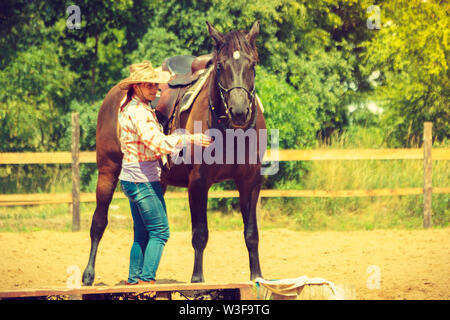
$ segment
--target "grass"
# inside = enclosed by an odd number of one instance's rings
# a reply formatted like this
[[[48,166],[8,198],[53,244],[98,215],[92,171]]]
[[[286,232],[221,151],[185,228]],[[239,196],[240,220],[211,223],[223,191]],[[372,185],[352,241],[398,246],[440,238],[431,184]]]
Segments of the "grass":
[[[423,195],[412,196],[359,197],[345,198],[315,198],[275,199],[263,200],[263,207],[267,213],[266,220],[271,221],[278,221],[281,215],[291,223],[291,227],[301,230],[365,230],[399,228],[422,228]],[[306,190],[359,190],[393,188],[410,188],[423,186],[423,160],[371,160],[329,161],[312,161],[309,171],[300,187]],[[376,128],[350,131],[340,136],[332,136],[327,145],[319,144],[315,148],[339,149],[388,148],[382,138],[382,133]],[[434,194],[432,199],[433,219],[434,226],[444,227],[449,225],[450,217],[450,194]],[[433,175],[432,179],[434,187],[449,187],[450,161],[433,161]],[[448,147],[447,143],[436,144],[432,147]]]
[[[72,216],[70,212],[70,206],[67,204],[55,204],[53,205],[27,206],[7,207],[0,207],[0,232],[27,232],[43,230],[66,231],[72,231]],[[187,231],[191,230],[191,226],[188,199],[167,199],[166,203],[171,231]],[[108,216],[108,229],[123,229],[132,230],[132,221],[128,201],[122,199],[112,200]],[[225,213],[219,210],[208,210],[208,223],[211,230],[234,230],[243,228],[243,225],[240,213],[236,212],[229,212]],[[88,231],[90,227],[91,221],[95,208],[95,203],[82,203],[80,209],[80,226],[82,231]]]
[[[402,228],[422,228],[422,217],[423,199],[422,195],[408,196],[363,197],[343,198],[265,198],[261,200],[260,227],[264,229],[279,228],[288,228],[296,230],[335,230],[339,231]],[[357,160],[353,161],[311,161],[309,172],[300,183],[293,182],[289,187],[316,190],[372,189],[422,187],[423,183],[423,162],[419,160]],[[68,204],[19,207],[0,207],[0,231],[15,232],[23,232],[41,230],[71,231],[72,220]],[[362,130],[358,129],[331,138],[328,145],[317,144],[316,148],[386,148],[382,138],[382,133],[376,128]],[[217,208],[217,201],[210,200],[208,212],[208,225],[211,230],[243,230],[242,218],[238,210]],[[171,231],[191,231],[188,199],[166,199]],[[109,229],[133,229],[128,201],[119,199],[112,202],[109,213]],[[449,225],[450,217],[450,194],[433,194],[433,226],[438,227],[445,227]],[[433,161],[433,187],[449,187],[450,161]],[[65,168],[69,173],[59,172],[54,176],[61,179],[52,185],[52,192],[70,192],[70,187],[70,168]],[[95,203],[81,203],[81,230],[89,230],[92,216],[95,209]],[[432,147],[449,147],[446,142]],[[91,179],[89,186],[95,186]],[[238,199],[234,199],[233,203],[238,203]]]

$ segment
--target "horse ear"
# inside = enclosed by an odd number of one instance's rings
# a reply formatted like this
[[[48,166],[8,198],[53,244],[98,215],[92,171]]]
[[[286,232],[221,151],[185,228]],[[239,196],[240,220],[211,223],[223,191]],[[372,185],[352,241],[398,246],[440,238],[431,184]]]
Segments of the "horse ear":
[[[218,48],[223,44],[224,40],[223,34],[216,30],[212,24],[207,21],[206,22],[210,36],[214,39],[216,48]]]
[[[253,46],[257,35],[258,35],[260,30],[260,26],[259,21],[255,21],[251,29],[247,35],[246,36],[248,42]]]

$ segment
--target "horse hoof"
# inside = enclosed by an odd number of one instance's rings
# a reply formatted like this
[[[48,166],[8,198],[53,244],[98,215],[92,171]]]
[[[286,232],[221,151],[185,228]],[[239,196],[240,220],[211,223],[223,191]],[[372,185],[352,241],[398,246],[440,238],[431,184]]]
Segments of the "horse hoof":
[[[258,278],[263,278],[263,277],[261,273],[256,273],[258,274],[251,274],[250,280],[253,281]]]
[[[191,279],[191,283],[199,283],[204,282],[204,278],[203,275],[193,275]]]
[[[93,269],[86,268],[86,269],[83,274],[82,281],[83,285],[86,286],[90,286],[93,284],[95,276],[95,273]]]

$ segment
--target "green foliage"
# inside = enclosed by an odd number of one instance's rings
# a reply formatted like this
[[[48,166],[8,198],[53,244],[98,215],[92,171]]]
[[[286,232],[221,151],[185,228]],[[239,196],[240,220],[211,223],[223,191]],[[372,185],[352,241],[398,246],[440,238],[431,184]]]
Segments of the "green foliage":
[[[98,101],[91,103],[81,103],[77,101],[72,101],[71,106],[71,112],[79,112],[80,130],[80,151],[86,151],[95,150],[96,146],[96,135],[97,117],[102,101]],[[82,192],[95,192],[95,188],[96,186],[98,173],[96,164],[82,164],[80,167],[80,188]],[[69,112],[63,119],[64,123],[66,123],[66,129],[64,139],[61,144],[65,150],[70,150],[71,146],[71,115]]]
[[[268,129],[279,129],[280,149],[300,149],[316,147],[316,136],[331,144],[337,141],[346,146],[367,148],[416,145],[422,135],[423,121],[433,121],[434,140],[444,141],[450,132],[448,32],[449,28],[448,5],[445,1],[397,0],[378,1],[366,0],[254,0],[149,0],[137,1],[89,0],[49,2],[42,0],[6,0],[1,3],[0,41],[0,152],[70,150],[70,112],[80,112],[82,150],[94,150],[97,113],[102,100],[110,88],[128,74],[128,65],[148,59],[157,67],[165,57],[180,54],[202,55],[212,51],[213,42],[208,33],[205,20],[209,21],[224,33],[234,29],[249,29],[256,20],[260,22],[261,30],[256,42],[260,59],[256,82],[257,92],[263,102]],[[0,168],[1,192],[28,192],[70,189],[70,174],[65,166],[25,165],[21,166],[4,166]],[[264,179],[264,188],[313,188],[315,180],[319,189],[332,184],[322,174],[328,168],[300,162],[281,162],[278,174]],[[313,221],[316,210],[325,217],[336,216],[343,205],[353,208],[372,205],[358,200],[325,201],[320,204],[298,199],[293,201],[280,200],[281,208],[305,206],[309,208],[294,218],[306,228],[321,226],[324,220]],[[403,219],[413,218],[416,224],[420,199],[412,197],[394,208],[406,207],[392,225]],[[82,191],[94,191],[96,180],[96,165],[81,165]],[[367,8],[374,4],[381,8],[381,30],[367,29]],[[67,6],[77,4],[81,11],[81,29],[67,29]],[[433,206],[442,214],[436,217],[442,225],[448,224],[448,197],[442,196]],[[211,207],[237,208],[237,200],[213,200],[209,203]],[[372,113],[367,106],[372,101],[384,110],[379,114]],[[232,182],[226,182],[214,188],[235,188]],[[369,229],[378,224],[362,220],[363,225]],[[358,107],[351,112],[347,109],[350,105]]]
[[[364,18],[362,6],[351,1],[318,1],[314,2],[289,0],[281,1],[254,1],[250,2],[242,0],[188,1],[180,1],[171,0],[156,8],[151,28],[162,28],[177,35],[178,39],[195,55],[206,53],[212,51],[212,42],[205,27],[204,20],[208,20],[224,33],[234,29],[249,29],[255,20],[260,20],[261,30],[257,40],[261,63],[269,71],[279,76],[280,81],[287,82],[299,91],[303,103],[315,107],[320,126],[316,131],[321,131],[322,135],[327,135],[336,129],[341,129],[348,124],[346,108],[350,100],[356,96],[350,86],[363,81],[358,78],[359,72],[354,44],[359,43],[369,37],[370,33],[359,31],[366,29],[362,22]],[[350,30],[357,31],[357,36],[348,34],[350,28],[343,21],[340,15],[357,21],[358,27]]]
[[[294,149],[307,148],[312,146],[315,140],[315,133],[320,125],[315,117],[316,111],[314,106],[307,103],[308,98],[298,93],[296,89],[290,85],[284,82],[277,76],[269,72],[262,67],[257,67],[256,87],[258,95],[262,101],[264,108],[264,115],[266,119],[266,125],[268,129],[279,129],[280,143],[279,147],[282,149]]]
[[[79,100],[88,98],[93,99],[99,98],[98,92],[105,92],[113,85],[120,72],[124,59],[121,48],[124,42],[124,20],[129,16],[128,12],[132,7],[130,1],[108,1],[107,5],[101,1],[77,1],[82,16],[80,29],[70,29],[66,27],[66,20],[65,7],[58,4],[53,7],[59,14],[55,26],[59,33],[58,43],[64,50],[64,63],[70,65],[72,70],[80,75],[80,80],[74,88]]]
[[[272,139],[269,132],[274,129],[279,131],[279,149],[305,149],[310,148],[314,145],[315,139],[315,134],[319,127],[319,123],[316,118],[316,110],[313,105],[307,103],[307,98],[300,94],[291,86],[261,67],[257,69],[256,88],[264,107],[264,114],[269,135],[268,145],[269,149]],[[290,162],[286,163],[280,163],[280,170],[275,176],[269,176],[265,182],[265,187],[270,188],[283,188],[289,180],[297,185],[301,185],[301,179],[305,172],[305,164],[298,162]]]
[[[368,128],[375,127],[379,127],[380,123],[380,114],[377,112],[372,110],[365,104],[356,107],[353,111],[349,113],[349,121],[350,125],[348,129],[351,130],[355,126]]]
[[[348,124],[347,105],[351,102],[346,95],[350,89],[348,81],[352,79],[351,72],[351,66],[343,57],[341,52],[335,49],[333,49],[327,52],[320,50],[304,53],[292,59],[292,69],[290,72],[290,81],[298,89],[299,93],[304,97],[303,101],[310,106],[316,106],[316,116],[317,120],[320,125],[320,132],[322,136],[327,136],[336,129],[340,130]]]
[[[100,100],[92,103],[86,102],[80,102],[73,100],[70,106],[70,110],[61,120],[64,125],[65,130],[63,139],[61,139],[61,149],[66,150],[70,150],[71,146],[71,112],[79,112],[80,130],[80,150],[85,151],[90,151],[95,150],[96,144],[96,131],[98,111],[99,111],[102,101]]]
[[[177,55],[190,55],[191,53],[185,47],[183,42],[179,40],[175,34],[160,27],[150,28],[138,43],[138,48],[131,53],[128,57],[129,64],[136,63],[146,60],[151,61],[153,67],[160,66],[165,58]],[[128,76],[129,72],[127,67],[126,72],[122,72],[124,77]]]
[[[408,145],[413,145],[421,140],[424,121],[433,121],[433,135],[440,141],[450,133],[450,114],[449,101],[450,95],[449,68],[448,64],[449,58],[448,31],[450,27],[450,22],[447,3],[443,1],[421,1],[391,0],[381,4],[383,24],[373,41],[365,43],[367,68],[365,72],[368,77],[375,71],[381,72],[379,77],[375,81],[374,99],[384,108],[383,123],[386,128],[390,143],[395,146]]]
[[[68,6],[75,4],[71,1],[47,3],[45,12],[51,12],[51,19],[48,23],[52,25],[56,33],[55,40],[62,51],[61,55],[63,64],[69,65],[71,70],[79,74],[79,80],[72,89],[76,99],[80,101],[95,101],[104,97],[107,91],[122,78],[122,70],[127,61],[126,55],[136,48],[137,42],[147,30],[151,16],[151,7],[156,4],[153,0],[142,1],[122,0],[118,1],[106,0],[82,0],[75,3],[80,8],[81,18],[81,27],[77,29],[68,29],[65,22],[69,16],[65,13]]]
[[[440,141],[449,131],[448,96],[448,47],[447,34],[449,19],[443,2],[392,0],[380,3],[382,24],[381,30],[369,30],[366,25],[368,7],[374,3],[368,0],[322,0],[313,2],[304,0],[263,1],[226,0],[144,1],[77,1],[81,11],[81,28],[70,30],[66,25],[68,1],[50,3],[40,0],[32,1],[5,1],[2,7],[6,18],[1,21],[1,78],[6,87],[0,89],[2,102],[0,118],[5,122],[8,113],[8,121],[1,129],[9,147],[1,146],[2,150],[47,149],[54,148],[64,135],[57,119],[69,111],[70,100],[92,103],[101,100],[112,85],[128,74],[128,64],[147,59],[158,66],[166,56],[180,54],[204,54],[212,51],[213,43],[206,29],[205,20],[210,20],[222,33],[234,29],[249,29],[255,20],[260,20],[261,30],[257,40],[261,64],[268,73],[276,74],[279,82],[288,84],[296,90],[302,105],[315,110],[318,124],[315,131],[324,137],[349,126],[351,120],[346,107],[350,104],[364,105],[369,98],[385,109],[383,124],[393,145],[401,145],[420,136],[423,120],[433,120],[436,136]],[[48,106],[47,116],[41,122],[50,121],[55,128],[51,138],[37,138],[33,129],[39,126],[34,110],[20,116],[12,116],[12,109],[17,109],[19,100],[29,105]],[[19,72],[36,71],[22,80],[17,79]],[[34,125],[16,129],[18,123],[33,121]],[[362,119],[371,115],[361,111],[353,115]],[[377,79],[373,79],[374,70],[382,73]],[[366,121],[366,124],[375,125],[374,120]],[[52,108],[59,110],[50,117]]]
[[[64,128],[59,121],[60,116],[68,112],[67,104],[71,92],[67,90],[76,78],[75,74],[60,64],[57,49],[53,43],[44,42],[39,46],[34,46],[25,51],[19,53],[0,74],[0,120],[1,124],[0,133],[2,138],[0,144],[0,151],[42,151],[57,150]]]
[[[39,17],[45,2],[41,1],[13,0],[5,0],[1,2],[0,10],[1,14],[0,25],[0,69],[5,68],[14,58],[17,54],[28,49],[29,47],[41,43],[48,35],[43,20]]]

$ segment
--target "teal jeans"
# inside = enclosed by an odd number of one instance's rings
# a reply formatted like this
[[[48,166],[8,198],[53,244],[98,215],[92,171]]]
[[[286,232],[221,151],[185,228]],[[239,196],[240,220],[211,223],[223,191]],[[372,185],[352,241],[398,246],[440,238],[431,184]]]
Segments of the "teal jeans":
[[[124,181],[120,181],[123,191],[129,200],[133,220],[134,240],[131,248],[130,257],[129,275],[128,280],[129,283],[137,283],[140,279],[144,281],[155,280],[156,272],[158,268],[165,244],[170,236],[165,203],[162,188],[159,181],[143,183],[139,183]]]

